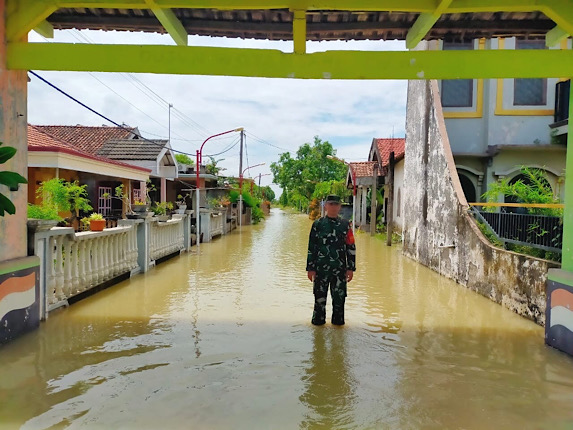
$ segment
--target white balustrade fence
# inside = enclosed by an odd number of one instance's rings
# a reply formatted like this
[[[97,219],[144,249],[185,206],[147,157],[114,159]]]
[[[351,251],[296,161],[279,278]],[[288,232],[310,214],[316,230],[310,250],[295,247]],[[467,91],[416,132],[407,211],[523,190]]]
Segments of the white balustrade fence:
[[[184,225],[184,218],[182,217],[163,222],[159,222],[155,221],[150,223],[149,257],[152,261],[181,250],[185,248]]]
[[[184,215],[174,215],[172,220],[158,223],[156,219],[120,220],[118,227],[104,229],[102,232],[83,232],[77,233],[71,228],[52,227],[41,221],[29,220],[29,254],[40,256],[40,318],[45,319],[49,311],[67,304],[69,299],[75,296],[125,274],[132,274],[149,270],[156,260],[184,249],[189,251],[191,233],[190,216]]]
[[[137,247],[136,232],[133,226],[106,229],[102,232],[88,232],[74,233],[71,228],[53,229],[48,232],[45,249],[47,254],[45,272],[47,301],[49,309],[65,303],[68,299],[78,294],[103,283],[113,278],[126,273],[137,267]]]

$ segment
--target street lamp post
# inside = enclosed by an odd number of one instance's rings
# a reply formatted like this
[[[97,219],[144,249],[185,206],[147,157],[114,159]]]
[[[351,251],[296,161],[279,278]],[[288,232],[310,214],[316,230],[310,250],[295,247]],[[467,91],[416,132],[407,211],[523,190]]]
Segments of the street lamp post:
[[[327,158],[341,162],[348,166],[351,173],[352,180],[353,184],[353,200],[352,221],[352,225],[353,235],[355,232],[355,223],[356,201],[357,188],[356,183],[356,176],[355,171],[352,165],[344,160],[338,158],[331,155],[327,155]]]
[[[196,151],[196,242],[198,250],[200,246],[200,176],[200,168],[202,161],[202,152],[203,148],[207,141],[215,137],[223,135],[234,132],[238,132],[243,131],[243,127],[231,130],[230,130],[210,136],[203,142],[199,150]]]
[[[239,226],[242,227],[242,190],[243,176],[246,171],[252,168],[260,166],[265,165],[265,163],[261,163],[251,166],[249,166],[242,171],[239,176]]]

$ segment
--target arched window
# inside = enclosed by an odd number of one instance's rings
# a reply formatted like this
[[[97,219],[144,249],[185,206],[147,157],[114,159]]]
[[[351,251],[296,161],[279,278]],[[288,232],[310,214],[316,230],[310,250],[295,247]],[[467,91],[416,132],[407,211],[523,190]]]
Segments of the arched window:
[[[525,185],[533,185],[531,179],[526,175],[522,174],[518,174],[509,182],[511,186],[518,181],[522,181]],[[504,195],[504,203],[524,203],[520,199],[514,196],[508,195]],[[527,213],[527,209],[523,208],[506,207],[505,210],[506,212],[517,213]],[[544,186],[552,190],[552,188],[549,182],[546,178],[542,178],[542,182]]]
[[[458,170],[458,174],[463,191],[466,198],[467,202],[471,203],[476,202],[477,195],[475,186],[469,177],[462,173],[461,174]]]

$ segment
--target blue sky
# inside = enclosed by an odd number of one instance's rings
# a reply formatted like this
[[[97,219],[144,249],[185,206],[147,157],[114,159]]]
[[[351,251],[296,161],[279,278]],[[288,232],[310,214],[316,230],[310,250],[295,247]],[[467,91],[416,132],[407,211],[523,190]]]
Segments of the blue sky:
[[[171,117],[171,135],[173,148],[193,153],[208,135],[243,126],[247,131],[248,164],[267,163],[251,171],[253,176],[270,172],[269,166],[285,148],[293,153],[301,144],[312,141],[315,135],[331,142],[340,157],[350,161],[366,160],[372,137],[404,137],[407,81],[360,81],[298,80],[176,75],[55,72],[37,72],[42,76],[80,100],[117,122],[139,127],[144,136],[151,138],[168,137],[168,103],[174,104]],[[29,86],[29,123],[36,124],[103,125],[105,121],[59,94],[32,76]],[[154,34],[73,30],[56,32],[55,42],[159,44],[174,44],[168,36]],[[239,47],[276,49],[290,53],[293,43],[201,37],[189,37],[189,44],[196,46]],[[327,49],[380,50],[403,50],[403,42],[359,41],[353,42],[308,42],[308,53]],[[224,158],[221,164],[229,175],[238,175],[239,145],[218,158]],[[208,142],[204,153],[216,153],[230,146],[238,136],[231,134],[225,138]],[[33,32],[29,36],[31,42],[46,42],[43,38]],[[264,176],[260,182],[264,185],[270,184],[272,176]]]

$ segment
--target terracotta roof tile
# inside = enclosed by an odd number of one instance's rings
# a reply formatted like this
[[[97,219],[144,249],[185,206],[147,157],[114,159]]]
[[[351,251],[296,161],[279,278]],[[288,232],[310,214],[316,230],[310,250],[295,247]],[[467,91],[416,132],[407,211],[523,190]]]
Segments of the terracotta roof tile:
[[[373,161],[369,161],[367,162],[351,162],[349,163],[351,170],[355,174],[356,178],[369,177],[373,177],[373,166],[377,163]]]
[[[383,168],[387,167],[389,163],[390,153],[394,151],[395,161],[401,160],[405,155],[405,138],[376,138],[373,143],[377,144],[378,153],[380,157],[380,160],[378,160],[381,164]]]
[[[108,141],[102,146],[97,154],[111,159],[118,160],[148,160],[155,161],[168,142],[167,140],[127,139],[114,139]]]
[[[113,160],[100,156],[90,154],[75,147],[75,146],[56,137],[51,135],[43,130],[41,130],[47,126],[40,126],[28,125],[27,131],[28,141],[28,151],[61,152],[87,159],[99,161],[115,165],[139,170],[147,172],[151,172],[151,170],[137,166]]]
[[[37,129],[46,133],[77,148],[90,154],[97,154],[99,149],[108,141],[112,139],[127,139],[133,137],[133,132],[137,129],[133,127],[126,127],[126,128],[102,126],[98,127],[76,125],[78,126],[65,126],[44,125],[40,126],[35,126]]]

